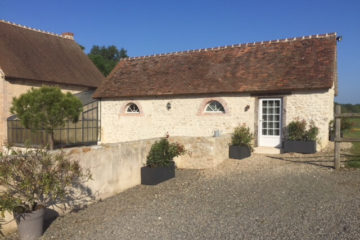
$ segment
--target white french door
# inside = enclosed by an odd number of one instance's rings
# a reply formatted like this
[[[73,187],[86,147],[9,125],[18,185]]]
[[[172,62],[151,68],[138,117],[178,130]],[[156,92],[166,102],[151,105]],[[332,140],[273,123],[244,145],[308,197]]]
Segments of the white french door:
[[[258,117],[259,121],[258,126],[258,146],[278,147],[282,146],[281,145],[281,130],[282,122],[281,124],[282,116],[282,103],[281,98],[264,98],[259,100],[259,113]]]

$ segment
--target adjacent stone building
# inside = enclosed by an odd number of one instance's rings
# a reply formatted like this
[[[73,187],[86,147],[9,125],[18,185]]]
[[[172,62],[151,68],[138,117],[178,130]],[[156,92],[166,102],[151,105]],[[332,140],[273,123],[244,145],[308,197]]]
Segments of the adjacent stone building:
[[[168,134],[172,136],[212,136],[217,129],[222,134],[231,133],[238,124],[246,124],[256,136],[255,146],[280,147],[285,134],[284,128],[289,122],[298,118],[314,123],[320,130],[318,145],[321,148],[327,146],[329,121],[333,119],[334,98],[337,87],[336,47],[337,43],[336,34],[325,34],[289,39],[235,45],[223,47],[196,50],[151,56],[131,58],[122,60],[96,91],[94,97],[101,99],[101,143],[110,143],[162,137]]]
[[[74,93],[97,88],[103,78],[103,76],[74,40],[74,35],[71,33],[66,33],[59,35],[29,28],[4,21],[0,21],[0,146],[6,141],[7,135],[7,119],[10,115],[9,109],[10,109],[13,97],[18,96],[33,87],[38,87],[44,85],[58,86],[65,91],[69,91]]]

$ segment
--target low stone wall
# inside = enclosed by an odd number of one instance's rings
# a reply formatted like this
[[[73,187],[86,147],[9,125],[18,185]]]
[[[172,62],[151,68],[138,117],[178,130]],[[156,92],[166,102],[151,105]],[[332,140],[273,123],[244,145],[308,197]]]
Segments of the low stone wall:
[[[92,175],[92,179],[85,184],[91,191],[91,193],[96,200],[107,198],[137,185],[141,183],[140,168],[145,165],[147,155],[153,143],[160,138],[151,139],[117,143],[86,147],[80,147],[64,149],[64,152],[70,159],[78,161],[84,169],[89,169]],[[184,145],[187,152],[185,155],[178,157],[174,159],[178,168],[202,169],[215,167],[228,157],[228,144],[231,136],[225,135],[218,137],[170,137],[169,142],[178,142]],[[14,221],[3,226],[2,231],[6,233],[14,231],[17,227]],[[4,221],[10,221],[13,217],[8,213]]]
[[[195,169],[200,169],[211,168],[215,167],[226,159],[228,158],[228,145],[230,142],[230,135],[225,135],[218,137],[174,137],[170,138],[170,142],[178,142],[184,145],[184,146],[187,151],[187,153],[174,159],[178,168]]]
[[[92,193],[96,199],[101,199],[109,197],[127,189],[137,185],[141,183],[140,174],[140,168],[145,164],[146,156],[152,144],[157,139],[152,139],[150,140],[144,140],[120,143],[102,145],[98,146],[73,148],[64,150],[70,159],[79,161],[82,167],[90,170],[92,175],[93,180],[91,180],[86,184],[91,189]]]
[[[93,180],[89,181],[87,185],[97,199],[111,196],[141,183],[140,168],[145,165],[147,155],[153,143],[160,139],[151,139],[117,143],[90,147],[71,148],[63,151],[72,159],[79,161],[82,167],[90,169]],[[211,168],[215,167],[228,157],[228,144],[231,136],[225,135],[218,137],[170,137],[168,141],[182,143],[187,151],[185,154],[174,159],[178,168],[199,169]]]

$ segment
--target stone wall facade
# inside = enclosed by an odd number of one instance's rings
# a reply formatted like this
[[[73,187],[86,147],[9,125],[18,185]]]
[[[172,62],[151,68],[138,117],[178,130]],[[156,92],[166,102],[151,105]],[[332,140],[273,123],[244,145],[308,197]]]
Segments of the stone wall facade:
[[[101,101],[101,143],[112,143],[154,138],[163,137],[167,134],[171,136],[208,137],[213,135],[215,130],[219,130],[221,134],[228,134],[232,133],[235,127],[241,124],[249,126],[252,132],[257,133],[258,102],[261,97],[265,98],[274,97],[274,95],[269,95],[253,96],[249,94],[219,94],[206,96],[201,95],[197,96],[143,98],[129,99],[113,99]],[[328,144],[328,131],[329,121],[333,119],[334,95],[334,88],[326,90],[300,91],[284,94],[276,95],[276,97],[281,97],[283,102],[283,119],[282,126],[285,127],[290,121],[298,119],[303,119],[309,122],[313,121],[316,126],[320,129],[318,145],[319,151]],[[222,103],[225,109],[225,114],[218,114],[204,113],[204,109],[207,103],[212,100],[216,100]],[[128,114],[124,112],[128,103],[134,103],[139,106],[141,114]],[[168,104],[172,105],[170,109],[166,108]],[[285,133],[283,130],[283,138]]]
[[[312,121],[319,129],[318,142],[318,149],[322,149],[326,147],[329,141],[329,122],[334,119],[334,102],[335,92],[333,88],[327,90],[309,91],[300,91],[286,97],[284,101],[284,116],[286,120],[286,125],[290,123],[293,120],[299,119],[302,120],[302,119],[306,120],[309,125]]]
[[[232,94],[230,95],[214,95],[210,97],[197,96],[175,97],[164,97],[116,100],[101,100],[101,143],[110,143],[131,141],[141,139],[145,139],[163,137],[167,134],[171,136],[184,136],[195,137],[202,136],[207,137],[212,136],[215,130],[220,130],[221,134],[231,133],[235,127],[243,122],[253,130],[254,122],[254,111],[255,99],[248,94]],[[217,100],[223,103],[225,110],[225,114],[212,114],[208,113],[204,114],[204,106],[211,100]],[[136,103],[142,111],[142,115],[136,114],[123,114],[124,108],[130,102]],[[167,103],[171,103],[171,109],[167,109]],[[247,105],[249,105],[249,109],[245,110]]]
[[[33,87],[40,87],[41,84],[26,82],[27,81],[6,81],[4,75],[0,68],[0,147],[6,142],[7,136],[7,117],[11,116],[10,109],[12,102],[13,98],[25,93]],[[61,86],[63,85],[55,85],[62,89],[65,92],[77,93],[89,89],[85,87],[72,86],[68,85]]]

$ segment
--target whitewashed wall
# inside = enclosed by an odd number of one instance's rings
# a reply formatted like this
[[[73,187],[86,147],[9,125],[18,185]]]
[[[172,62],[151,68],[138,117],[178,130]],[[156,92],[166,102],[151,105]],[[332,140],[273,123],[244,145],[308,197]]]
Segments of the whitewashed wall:
[[[221,133],[231,133],[235,127],[241,123],[246,123],[253,131],[254,123],[254,111],[255,99],[248,95],[235,94],[224,96],[215,96],[212,98],[208,98],[197,96],[168,98],[160,97],[153,99],[105,100],[101,101],[101,143],[111,143],[153,138],[164,137],[168,132],[170,136],[212,136],[215,129],[219,129]],[[226,110],[226,114],[202,114],[206,103],[212,99],[222,101]],[[125,105],[131,101],[137,104],[142,112],[140,116],[135,114],[131,115],[123,114]],[[167,110],[166,106],[169,101],[171,104],[171,109]],[[245,111],[247,105],[251,106],[249,110]]]
[[[229,94],[225,95],[215,95],[212,97],[195,96],[177,97],[167,97],[101,100],[101,143],[111,143],[153,138],[162,137],[167,133],[171,136],[212,136],[214,130],[218,129],[223,134],[231,133],[236,126],[245,123],[254,132],[257,110],[255,106],[257,98],[246,94]],[[315,125],[320,129],[318,150],[324,147],[328,144],[328,131],[329,121],[333,118],[334,96],[334,89],[327,90],[307,91],[298,91],[288,95],[283,96],[284,101],[285,127],[291,120],[304,119],[309,122],[314,121]],[[222,102],[226,110],[226,114],[203,114],[205,104],[212,99],[218,100]],[[132,101],[140,107],[141,114],[135,115],[124,114],[125,106]],[[169,101],[171,104],[171,109],[167,110],[166,106]],[[247,105],[250,107],[247,111],[245,109]]]
[[[334,117],[334,88],[328,90],[308,91],[296,92],[286,97],[285,110],[286,118],[286,126],[291,120],[301,119],[299,120],[305,119],[309,124],[312,120],[319,129],[318,144],[319,149],[325,148],[328,143],[329,133],[329,123]]]

